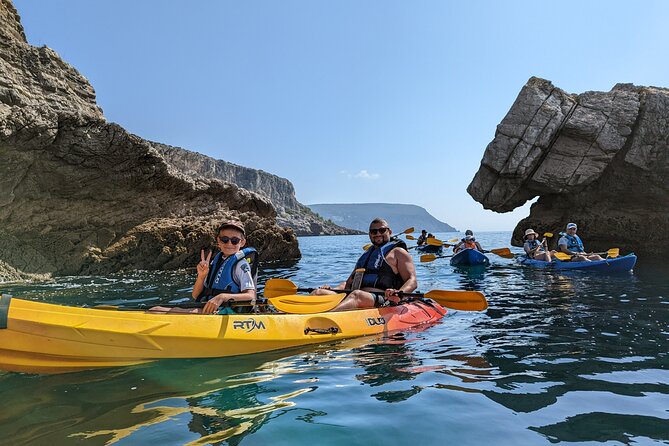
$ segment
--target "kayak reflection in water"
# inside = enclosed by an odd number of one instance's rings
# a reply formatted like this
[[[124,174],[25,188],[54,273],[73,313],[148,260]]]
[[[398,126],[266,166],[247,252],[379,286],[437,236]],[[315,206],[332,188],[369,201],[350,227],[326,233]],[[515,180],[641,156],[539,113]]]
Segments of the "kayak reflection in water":
[[[205,307],[193,309],[154,307],[148,311],[155,312],[182,312],[211,314],[215,313],[224,314],[235,313],[228,304],[234,302],[248,302],[250,308],[255,304],[256,294],[255,277],[257,269],[256,263],[257,251],[253,248],[244,248],[246,241],[244,228],[241,222],[230,220],[222,223],[217,230],[216,241],[220,252],[212,258],[211,250],[205,255],[204,247],[201,251],[200,261],[197,266],[197,277],[192,292],[192,297],[198,302],[205,302]]]
[[[372,245],[358,260],[354,269],[346,281],[333,288],[328,285],[324,285],[311,293],[317,295],[334,294],[343,289],[354,289],[333,311],[338,311],[380,307],[399,303],[400,299],[396,294],[400,292],[412,293],[417,287],[415,266],[404,242],[398,239],[391,239],[392,232],[386,220],[377,217],[369,225],[369,237]]]
[[[468,229],[465,233],[465,237],[453,247],[453,252],[456,253],[465,249],[475,249],[481,252],[484,252],[480,244],[476,240],[473,234],[473,230]]]
[[[571,261],[586,261],[603,260],[603,258],[596,254],[587,254],[582,241],[578,235],[576,235],[577,227],[576,223],[568,223],[566,228],[567,232],[565,233],[560,233],[561,237],[558,242],[558,248],[560,252],[567,254],[571,256]]]
[[[552,252],[547,249],[545,236],[541,242],[537,241],[538,234],[532,229],[526,229],[524,237],[525,240],[523,248],[528,258],[536,260],[549,262],[552,260],[551,256]]]

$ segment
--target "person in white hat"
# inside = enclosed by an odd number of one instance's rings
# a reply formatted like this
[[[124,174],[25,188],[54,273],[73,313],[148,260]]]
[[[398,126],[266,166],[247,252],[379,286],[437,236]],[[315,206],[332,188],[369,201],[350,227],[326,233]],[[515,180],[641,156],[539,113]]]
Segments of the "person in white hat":
[[[460,240],[453,248],[454,254],[465,249],[475,249],[481,252],[485,252],[479,243],[475,238],[472,230],[469,229],[465,231],[465,237]]]
[[[566,227],[566,233],[560,233],[561,237],[558,242],[558,247],[559,251],[571,256],[571,261],[584,261],[603,260],[603,258],[596,254],[590,254],[586,253],[583,243],[579,236],[575,233],[578,229],[576,223],[568,223]]]
[[[541,242],[536,238],[540,235],[530,228],[525,231],[524,237],[525,241],[523,247],[526,254],[531,259],[549,262],[551,261],[551,252],[548,251],[545,237]]]

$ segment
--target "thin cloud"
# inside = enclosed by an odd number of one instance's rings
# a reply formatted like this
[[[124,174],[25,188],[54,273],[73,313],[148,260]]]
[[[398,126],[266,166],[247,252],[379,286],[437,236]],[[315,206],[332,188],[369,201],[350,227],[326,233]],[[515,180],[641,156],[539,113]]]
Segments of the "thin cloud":
[[[380,174],[376,173],[371,173],[364,169],[354,175],[354,178],[356,178],[364,180],[377,180],[380,178]]]

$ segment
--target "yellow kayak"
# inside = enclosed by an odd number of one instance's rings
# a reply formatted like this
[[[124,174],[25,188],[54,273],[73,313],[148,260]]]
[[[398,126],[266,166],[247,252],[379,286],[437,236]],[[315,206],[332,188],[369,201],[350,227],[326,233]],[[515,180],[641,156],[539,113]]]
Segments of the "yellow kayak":
[[[231,315],[163,314],[63,306],[20,299],[4,295],[0,300],[0,370],[33,373],[60,373],[107,367],[134,365],[158,359],[222,357],[255,353],[366,335],[382,334],[436,321],[447,312],[444,308],[428,299],[415,301],[392,307],[311,314],[237,314]]]

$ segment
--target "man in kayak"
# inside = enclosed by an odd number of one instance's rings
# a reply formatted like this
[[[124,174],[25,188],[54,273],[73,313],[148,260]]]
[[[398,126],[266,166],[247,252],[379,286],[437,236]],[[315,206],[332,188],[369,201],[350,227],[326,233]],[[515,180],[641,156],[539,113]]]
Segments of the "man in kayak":
[[[549,262],[551,261],[551,252],[549,252],[546,246],[546,241],[545,237],[540,243],[537,239],[539,235],[531,229],[526,229],[524,238],[525,240],[523,247],[527,257],[531,259]]]
[[[576,235],[577,227],[576,223],[568,223],[566,229],[567,233],[561,233],[561,237],[558,241],[558,248],[560,252],[567,254],[571,256],[571,261],[586,261],[603,260],[603,258],[596,254],[586,254],[583,243],[579,236]]]
[[[192,290],[192,297],[198,302],[206,302],[202,309],[192,309],[188,310],[179,308],[153,307],[148,311],[155,312],[179,312],[212,314],[218,312],[219,308],[227,302],[248,302],[253,306],[256,298],[255,273],[255,261],[257,253],[254,248],[244,248],[246,243],[244,227],[240,221],[230,220],[222,223],[217,230],[216,241],[220,252],[215,255],[213,259],[211,250],[205,256],[205,248],[201,250],[200,261],[197,265],[197,277]],[[233,312],[228,308],[223,308],[228,312]]]
[[[399,303],[400,298],[396,295],[400,292],[413,292],[417,287],[415,266],[404,242],[398,239],[391,240],[392,231],[385,219],[377,218],[370,223],[369,230],[369,237],[372,245],[358,260],[354,269],[346,281],[334,287],[325,284],[311,294],[335,294],[339,290],[354,289],[333,311],[338,311],[379,307]]]
[[[419,246],[423,245],[426,241],[428,236],[427,237],[427,232],[424,228],[421,232],[421,234],[417,239],[417,245]]]
[[[481,252],[485,252],[475,238],[472,230],[465,230],[465,237],[453,247],[454,254],[465,249],[475,249]]]

